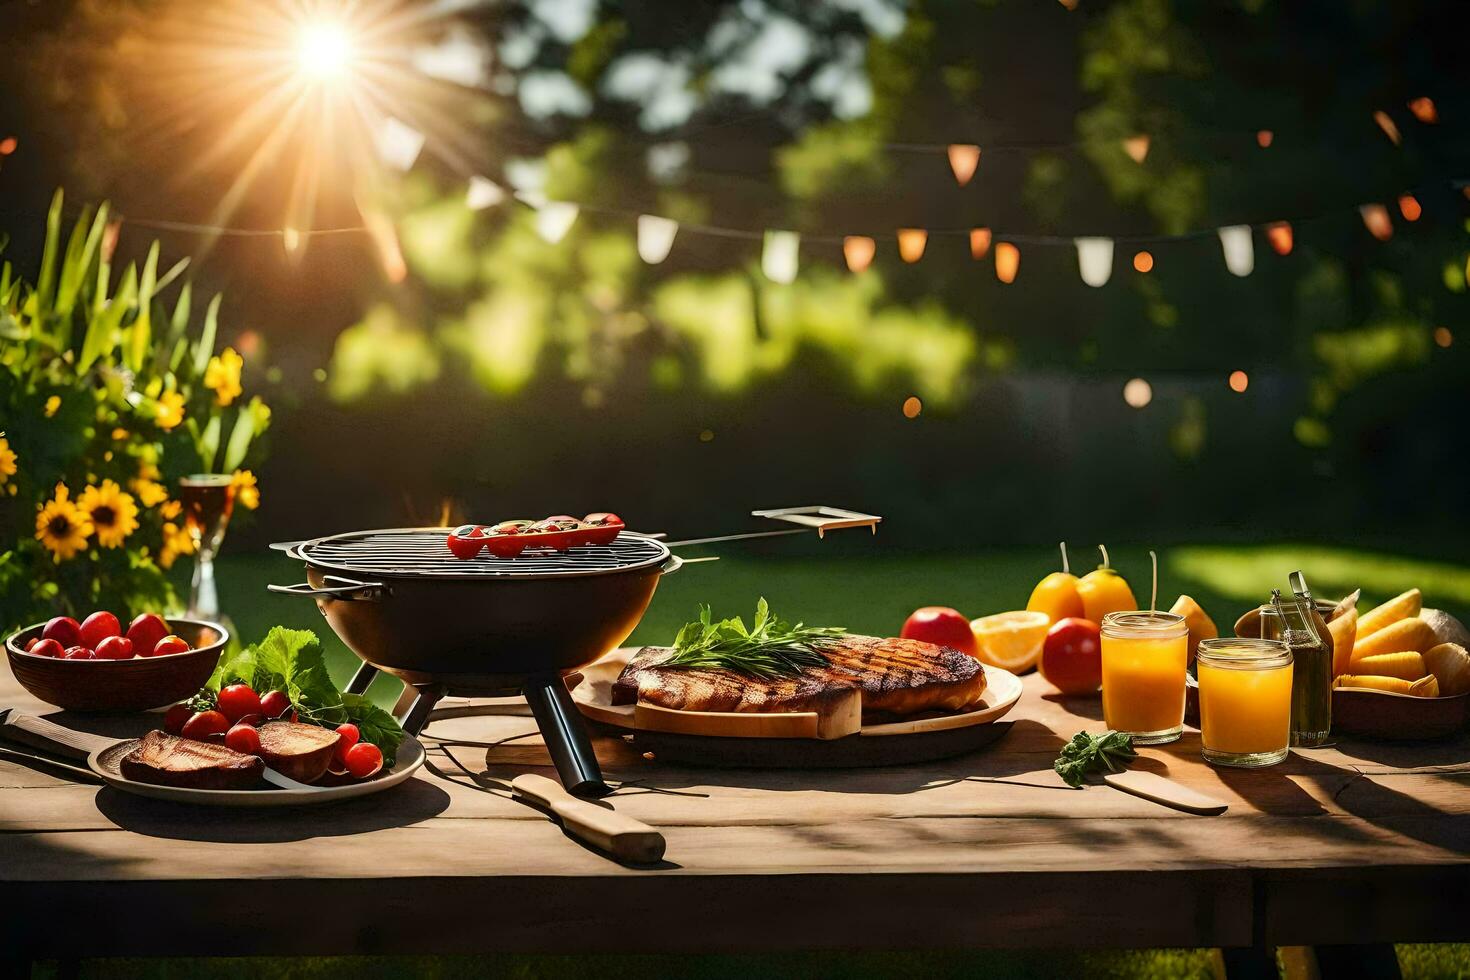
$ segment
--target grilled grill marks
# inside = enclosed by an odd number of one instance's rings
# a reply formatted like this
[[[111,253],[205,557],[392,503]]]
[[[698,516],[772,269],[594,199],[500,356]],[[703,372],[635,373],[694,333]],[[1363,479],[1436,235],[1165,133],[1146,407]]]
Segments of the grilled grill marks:
[[[667,648],[646,647],[628,663],[613,689],[613,704],[644,703],[677,710],[725,712],[782,712],[818,710],[855,686],[861,690],[864,714],[908,715],[929,710],[963,711],[975,707],[984,695],[986,681],[982,666],[971,657],[953,649],[908,639],[847,636],[822,649],[829,659],[828,667],[808,669],[799,676],[768,681],[746,677],[727,670],[667,668],[658,666],[668,654]]]

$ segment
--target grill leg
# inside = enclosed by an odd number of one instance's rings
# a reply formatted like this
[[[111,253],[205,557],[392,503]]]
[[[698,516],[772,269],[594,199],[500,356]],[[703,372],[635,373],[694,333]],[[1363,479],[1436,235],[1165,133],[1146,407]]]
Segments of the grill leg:
[[[378,673],[378,669],[363,661],[357,669],[345,689],[346,693],[359,694],[364,694]]]
[[[565,789],[574,795],[584,797],[600,797],[612,792],[604,780],[596,757],[578,711],[562,678],[551,675],[526,679],[523,690]]]
[[[417,687],[417,696],[400,721],[400,723],[406,732],[415,736],[419,735],[428,723],[431,712],[446,693],[442,688],[434,687]]]

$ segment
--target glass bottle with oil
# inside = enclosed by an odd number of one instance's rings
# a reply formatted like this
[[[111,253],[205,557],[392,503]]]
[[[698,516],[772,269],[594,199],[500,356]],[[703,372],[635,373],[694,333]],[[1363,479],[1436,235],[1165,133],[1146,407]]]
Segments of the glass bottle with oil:
[[[1331,635],[1299,571],[1291,576],[1293,602],[1283,603],[1280,590],[1273,590],[1271,604],[1262,610],[1262,633],[1267,637],[1284,641],[1290,649],[1293,659],[1292,701],[1290,738],[1292,746],[1309,747],[1321,746],[1329,740],[1331,725],[1332,652],[1329,645]]]

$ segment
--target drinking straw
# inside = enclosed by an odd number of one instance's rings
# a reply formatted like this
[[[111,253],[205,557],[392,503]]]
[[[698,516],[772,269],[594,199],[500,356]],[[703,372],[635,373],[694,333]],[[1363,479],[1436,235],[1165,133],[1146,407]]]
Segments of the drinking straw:
[[[1151,550],[1149,552],[1152,564],[1152,589],[1150,609],[1151,614],[1157,615],[1157,556],[1155,551]]]
[[[1066,542],[1063,541],[1059,543],[1061,554],[1064,574],[1070,574],[1069,564],[1066,547]]]

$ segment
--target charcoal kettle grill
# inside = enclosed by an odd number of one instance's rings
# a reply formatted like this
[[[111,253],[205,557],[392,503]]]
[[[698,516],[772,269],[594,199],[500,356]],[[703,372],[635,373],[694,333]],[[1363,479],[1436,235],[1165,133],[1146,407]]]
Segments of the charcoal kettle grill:
[[[331,628],[363,662],[346,689],[361,694],[379,672],[390,673],[412,687],[416,695],[399,720],[406,730],[417,736],[442,698],[525,695],[565,789],[580,796],[600,796],[610,792],[564,678],[603,657],[629,637],[647,609],[661,576],[677,571],[685,562],[657,537],[623,530],[610,545],[574,547],[566,551],[529,550],[510,560],[483,553],[469,560],[453,556],[444,542],[450,528],[404,528],[353,532],[274,546],[306,564],[306,583],[268,586],[273,593],[312,597]],[[794,528],[674,542],[676,546],[864,526],[874,529],[881,518],[828,507],[806,507],[753,513],[799,525]]]

